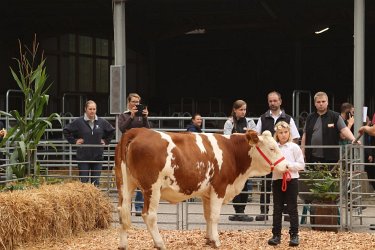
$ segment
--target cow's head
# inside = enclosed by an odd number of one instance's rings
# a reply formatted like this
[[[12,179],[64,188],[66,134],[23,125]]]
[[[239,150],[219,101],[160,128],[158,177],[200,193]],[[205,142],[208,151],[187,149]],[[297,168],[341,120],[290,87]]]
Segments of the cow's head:
[[[283,156],[283,155],[276,142],[269,131],[267,130],[262,133],[259,137],[255,131],[250,130],[245,134],[251,148],[249,152],[250,156],[252,159],[250,168],[250,172],[251,176],[263,176],[268,174],[273,171],[285,172],[287,163]]]

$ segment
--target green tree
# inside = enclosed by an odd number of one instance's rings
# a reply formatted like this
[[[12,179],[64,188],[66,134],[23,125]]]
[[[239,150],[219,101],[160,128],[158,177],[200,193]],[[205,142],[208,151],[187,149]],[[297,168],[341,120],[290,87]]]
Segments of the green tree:
[[[60,116],[56,113],[52,113],[48,117],[44,117],[44,112],[49,100],[49,96],[47,93],[52,84],[46,84],[48,77],[46,70],[44,54],[38,52],[39,44],[36,40],[35,36],[30,50],[25,44],[23,47],[19,40],[19,49],[20,53],[19,58],[14,58],[18,66],[17,71],[10,67],[10,70],[13,77],[23,94],[23,99],[25,110],[22,115],[18,110],[13,110],[9,112],[0,111],[0,114],[6,116],[15,120],[15,124],[9,129],[7,135],[0,143],[0,147],[4,145],[8,140],[15,148],[10,155],[10,163],[15,164],[12,168],[13,173],[19,178],[25,177],[27,170],[25,162],[34,163],[36,148],[47,128],[52,128],[52,121],[57,120],[61,124]],[[37,166],[30,166],[32,168]]]

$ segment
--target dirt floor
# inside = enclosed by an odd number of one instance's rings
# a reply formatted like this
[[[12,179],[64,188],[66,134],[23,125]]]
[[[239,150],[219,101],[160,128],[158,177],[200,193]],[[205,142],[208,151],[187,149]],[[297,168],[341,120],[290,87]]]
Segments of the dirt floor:
[[[300,246],[293,249],[351,249],[362,250],[375,249],[375,233],[328,232],[315,231],[303,228],[300,232]],[[72,238],[55,239],[37,243],[29,244],[25,244],[15,249],[20,250],[32,250],[47,249],[51,250],[64,249],[72,250],[75,249],[87,249],[94,250],[117,249],[119,240],[118,231],[115,227],[107,230],[100,230],[84,233]],[[220,234],[220,238],[222,245],[221,249],[292,249],[288,246],[289,236],[287,230],[283,230],[282,242],[278,247],[268,246],[267,241],[271,236],[271,229],[258,229],[256,230],[223,230]],[[211,247],[205,244],[205,232],[200,230],[186,230],[182,231],[174,230],[161,230],[162,236],[168,249],[211,249]],[[129,231],[129,249],[153,249],[153,243],[150,235],[147,230],[135,228]]]

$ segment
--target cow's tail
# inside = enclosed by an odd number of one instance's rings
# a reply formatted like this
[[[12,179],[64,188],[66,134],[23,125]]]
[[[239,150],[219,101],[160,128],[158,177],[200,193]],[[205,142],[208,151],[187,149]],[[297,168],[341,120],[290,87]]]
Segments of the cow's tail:
[[[127,148],[130,141],[128,134],[123,134],[121,139],[116,148],[115,154],[116,176],[116,182],[117,188],[119,192],[119,206],[118,208],[120,217],[120,221],[123,230],[127,230],[131,228],[131,194],[129,193],[128,180],[128,173],[126,164],[126,160]]]

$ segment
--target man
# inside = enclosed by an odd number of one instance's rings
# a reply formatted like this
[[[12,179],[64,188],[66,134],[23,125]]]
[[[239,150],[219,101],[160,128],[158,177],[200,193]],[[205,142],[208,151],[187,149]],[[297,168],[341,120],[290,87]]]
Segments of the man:
[[[275,91],[272,91],[267,95],[269,110],[264,113],[259,119],[257,123],[256,129],[259,134],[268,129],[274,135],[274,127],[277,122],[282,121],[287,122],[290,126],[291,135],[293,142],[298,143],[298,140],[300,137],[298,130],[292,117],[286,114],[284,110],[281,109],[282,100],[281,98],[281,94]],[[262,181],[261,186],[260,205],[260,215],[255,216],[256,221],[261,221],[268,220],[268,216],[270,199],[270,194],[264,194],[271,191],[271,181],[272,173],[265,177],[270,180]]]
[[[348,128],[353,132],[354,118],[354,107],[351,103],[345,102],[341,104],[341,114],[340,114]],[[340,135],[341,139],[339,143],[341,145],[351,144],[351,141],[345,140],[343,137],[343,135]]]
[[[339,152],[339,148],[304,148],[305,145],[339,145],[340,137],[340,133],[343,138],[354,142],[355,138],[353,134],[346,125],[340,114],[328,109],[328,95],[324,92],[317,92],[314,97],[314,103],[317,111],[310,113],[306,120],[306,121],[301,142],[302,149],[305,155],[306,162],[313,163],[311,162],[334,163],[338,162],[340,157]]]

